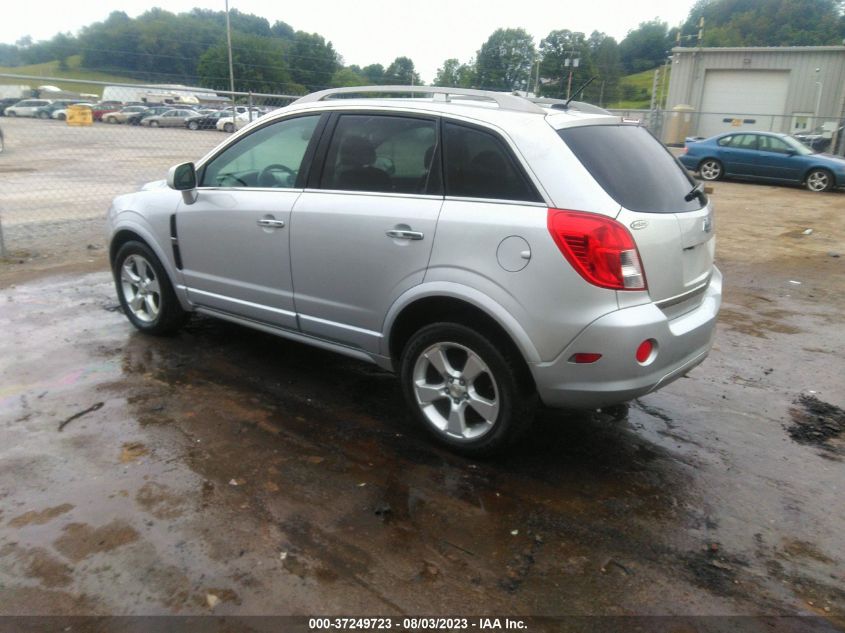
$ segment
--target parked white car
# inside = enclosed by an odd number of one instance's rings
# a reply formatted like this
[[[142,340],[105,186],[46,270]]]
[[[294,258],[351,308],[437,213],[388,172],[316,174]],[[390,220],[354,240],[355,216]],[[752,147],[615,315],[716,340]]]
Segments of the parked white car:
[[[58,109],[52,112],[51,117],[52,118],[57,120],[64,121],[67,119],[67,114],[68,110],[66,106],[65,108]],[[94,104],[90,103],[77,103],[73,106],[80,106],[92,108],[93,110]]]
[[[217,130],[223,131],[229,133],[233,133],[236,129],[240,129],[258,117],[254,112],[251,119],[248,113],[243,113],[237,115],[234,119],[230,116],[226,117],[222,117],[217,121],[216,126]]]
[[[19,102],[12,106],[7,107],[4,112],[5,116],[12,117],[34,117],[37,109],[51,104],[53,100],[43,99],[26,99]]]

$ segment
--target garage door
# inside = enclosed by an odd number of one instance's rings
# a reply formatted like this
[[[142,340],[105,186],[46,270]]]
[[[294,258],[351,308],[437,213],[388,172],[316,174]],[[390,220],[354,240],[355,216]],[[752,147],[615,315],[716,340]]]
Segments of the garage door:
[[[707,70],[705,77],[704,88],[698,130],[699,135],[707,137],[722,132],[734,130],[764,130],[781,131],[783,118],[771,116],[785,114],[787,94],[789,85],[789,71]]]

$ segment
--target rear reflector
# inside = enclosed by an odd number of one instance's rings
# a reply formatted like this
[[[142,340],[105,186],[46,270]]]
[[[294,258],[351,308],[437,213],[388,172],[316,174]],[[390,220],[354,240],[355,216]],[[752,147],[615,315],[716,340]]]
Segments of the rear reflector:
[[[569,362],[581,364],[586,364],[593,363],[599,360],[602,356],[602,354],[596,353],[575,353],[569,358]]]
[[[630,232],[620,223],[613,219],[597,214],[549,208],[547,218],[548,229],[560,251],[579,274],[590,283],[600,287],[618,290],[645,290],[647,286],[639,255]]]
[[[637,349],[635,354],[636,360],[640,363],[644,363],[649,360],[652,354],[654,347],[654,342],[651,338],[642,342]]]

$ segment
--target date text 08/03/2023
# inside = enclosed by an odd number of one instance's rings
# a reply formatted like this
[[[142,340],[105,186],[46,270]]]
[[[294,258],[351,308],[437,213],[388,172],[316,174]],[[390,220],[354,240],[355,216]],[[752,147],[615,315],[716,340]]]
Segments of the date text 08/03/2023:
[[[308,618],[308,628],[313,631],[328,630],[393,630],[416,631],[422,630],[433,631],[446,630],[450,631],[459,630],[528,630],[526,622],[520,619],[489,617],[468,618],[464,617],[451,618],[447,617],[405,617],[401,618],[383,617],[334,617],[332,618]]]

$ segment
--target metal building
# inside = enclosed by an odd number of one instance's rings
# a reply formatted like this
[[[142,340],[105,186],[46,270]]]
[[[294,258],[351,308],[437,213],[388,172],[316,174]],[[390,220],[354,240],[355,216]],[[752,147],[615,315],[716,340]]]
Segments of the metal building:
[[[826,134],[834,134],[845,118],[845,46],[810,47],[676,48],[672,50],[670,84],[666,107],[670,111],[678,106],[688,111],[688,134],[707,137],[722,132],[740,129],[797,133],[818,130]]]

